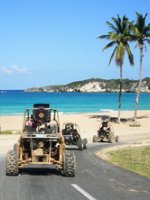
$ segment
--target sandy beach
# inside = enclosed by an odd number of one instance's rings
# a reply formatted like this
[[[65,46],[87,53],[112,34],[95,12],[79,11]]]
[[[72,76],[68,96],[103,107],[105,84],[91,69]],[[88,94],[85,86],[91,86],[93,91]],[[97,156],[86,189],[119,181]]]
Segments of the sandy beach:
[[[133,111],[122,111],[121,114],[121,118],[124,120],[120,124],[116,123],[112,123],[113,127],[114,127],[115,135],[119,136],[121,142],[138,143],[150,143],[150,110],[145,110],[141,111],[138,111],[138,117],[137,121],[139,122],[141,126],[139,127],[132,127],[128,125],[132,122],[126,120],[133,117],[134,113]],[[116,111],[111,112],[90,113],[78,114],[59,114],[60,126],[62,128],[64,122],[74,122],[78,124],[80,129],[80,133],[83,138],[87,138],[89,144],[90,142],[91,144],[93,135],[97,134],[97,131],[100,126],[102,117],[107,116],[113,118],[117,117],[117,111]],[[0,138],[0,152],[4,151],[4,149],[7,149],[7,146],[13,145],[15,141],[17,141],[19,134],[14,134],[16,133],[21,132],[23,123],[23,116],[1,116],[0,119],[1,131],[7,130],[11,130],[15,133],[12,135],[1,135]]]

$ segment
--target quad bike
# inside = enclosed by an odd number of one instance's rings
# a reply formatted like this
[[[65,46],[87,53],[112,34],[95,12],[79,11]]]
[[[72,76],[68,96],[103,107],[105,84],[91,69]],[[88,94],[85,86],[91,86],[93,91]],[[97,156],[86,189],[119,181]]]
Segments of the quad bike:
[[[66,150],[65,149],[64,137],[60,132],[58,112],[54,109],[50,109],[49,104],[34,104],[32,108],[26,109],[24,116],[23,130],[22,130],[20,138],[17,144],[15,144],[13,150],[11,150],[7,153],[6,164],[6,176],[16,176],[20,174],[21,169],[25,169],[26,165],[31,167],[34,166],[34,168],[41,166],[51,167],[53,166],[62,172],[64,176],[72,177],[75,176],[75,158],[74,153]]]
[[[67,145],[77,145],[79,149],[80,150],[87,149],[87,140],[86,138],[82,139],[79,132],[79,128],[78,124],[70,122],[66,123],[64,123],[63,126],[62,133],[64,137],[65,143]]]
[[[93,136],[93,142],[99,142],[108,141],[110,143],[118,142],[119,140],[119,136],[117,136],[115,137],[113,128],[110,121],[103,121],[102,124],[103,125],[99,128],[98,133],[98,134]]]

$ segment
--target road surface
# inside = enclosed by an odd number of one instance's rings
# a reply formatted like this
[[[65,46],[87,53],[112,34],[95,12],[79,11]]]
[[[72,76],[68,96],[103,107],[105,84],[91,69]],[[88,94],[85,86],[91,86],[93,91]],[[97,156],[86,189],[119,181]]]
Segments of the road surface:
[[[99,149],[106,147],[111,144],[89,144],[87,150],[81,151],[75,149],[74,151],[76,156],[77,169],[76,170],[76,176],[72,178],[68,178],[64,177],[54,169],[48,170],[44,170],[40,169],[35,172],[31,170],[24,174],[20,175],[17,177],[9,177],[5,176],[5,153],[0,155],[0,200],[131,200],[150,200],[150,180],[107,163],[97,158],[93,153]]]

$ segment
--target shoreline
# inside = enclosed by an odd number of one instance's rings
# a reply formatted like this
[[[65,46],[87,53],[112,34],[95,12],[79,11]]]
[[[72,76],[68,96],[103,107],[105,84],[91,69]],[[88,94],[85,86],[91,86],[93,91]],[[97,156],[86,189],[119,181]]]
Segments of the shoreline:
[[[93,115],[96,114],[112,114],[112,116],[115,112],[115,114],[118,113],[118,110],[108,109],[101,109],[98,111],[90,111],[86,112],[88,111],[82,112],[62,112],[57,109],[55,110],[57,110],[59,115],[79,115],[90,114],[88,115],[93,114]],[[24,112],[22,113],[13,113],[7,114],[9,113],[5,114],[0,114],[0,118],[3,117],[24,117]],[[137,115],[142,113],[145,112],[147,113],[148,111],[150,114],[150,109],[142,109],[137,111]],[[129,112],[131,116],[131,112],[132,113],[134,114],[134,110],[130,110],[132,109],[128,110],[121,110],[121,113],[124,113]]]

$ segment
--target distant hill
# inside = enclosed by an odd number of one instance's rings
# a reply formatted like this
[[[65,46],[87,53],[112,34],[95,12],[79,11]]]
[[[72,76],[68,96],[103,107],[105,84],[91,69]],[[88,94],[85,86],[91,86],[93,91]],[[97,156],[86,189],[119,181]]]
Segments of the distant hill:
[[[85,80],[72,82],[68,84],[64,85],[55,85],[40,87],[35,87],[26,89],[25,92],[118,92],[119,90],[119,84],[120,80],[118,79],[112,79],[108,80],[96,78],[90,78],[92,79],[87,79]],[[138,80],[123,79],[123,92],[135,92],[137,88],[138,84]],[[149,78],[144,78],[142,82],[141,92],[146,92],[150,93],[150,78],[148,77]]]

